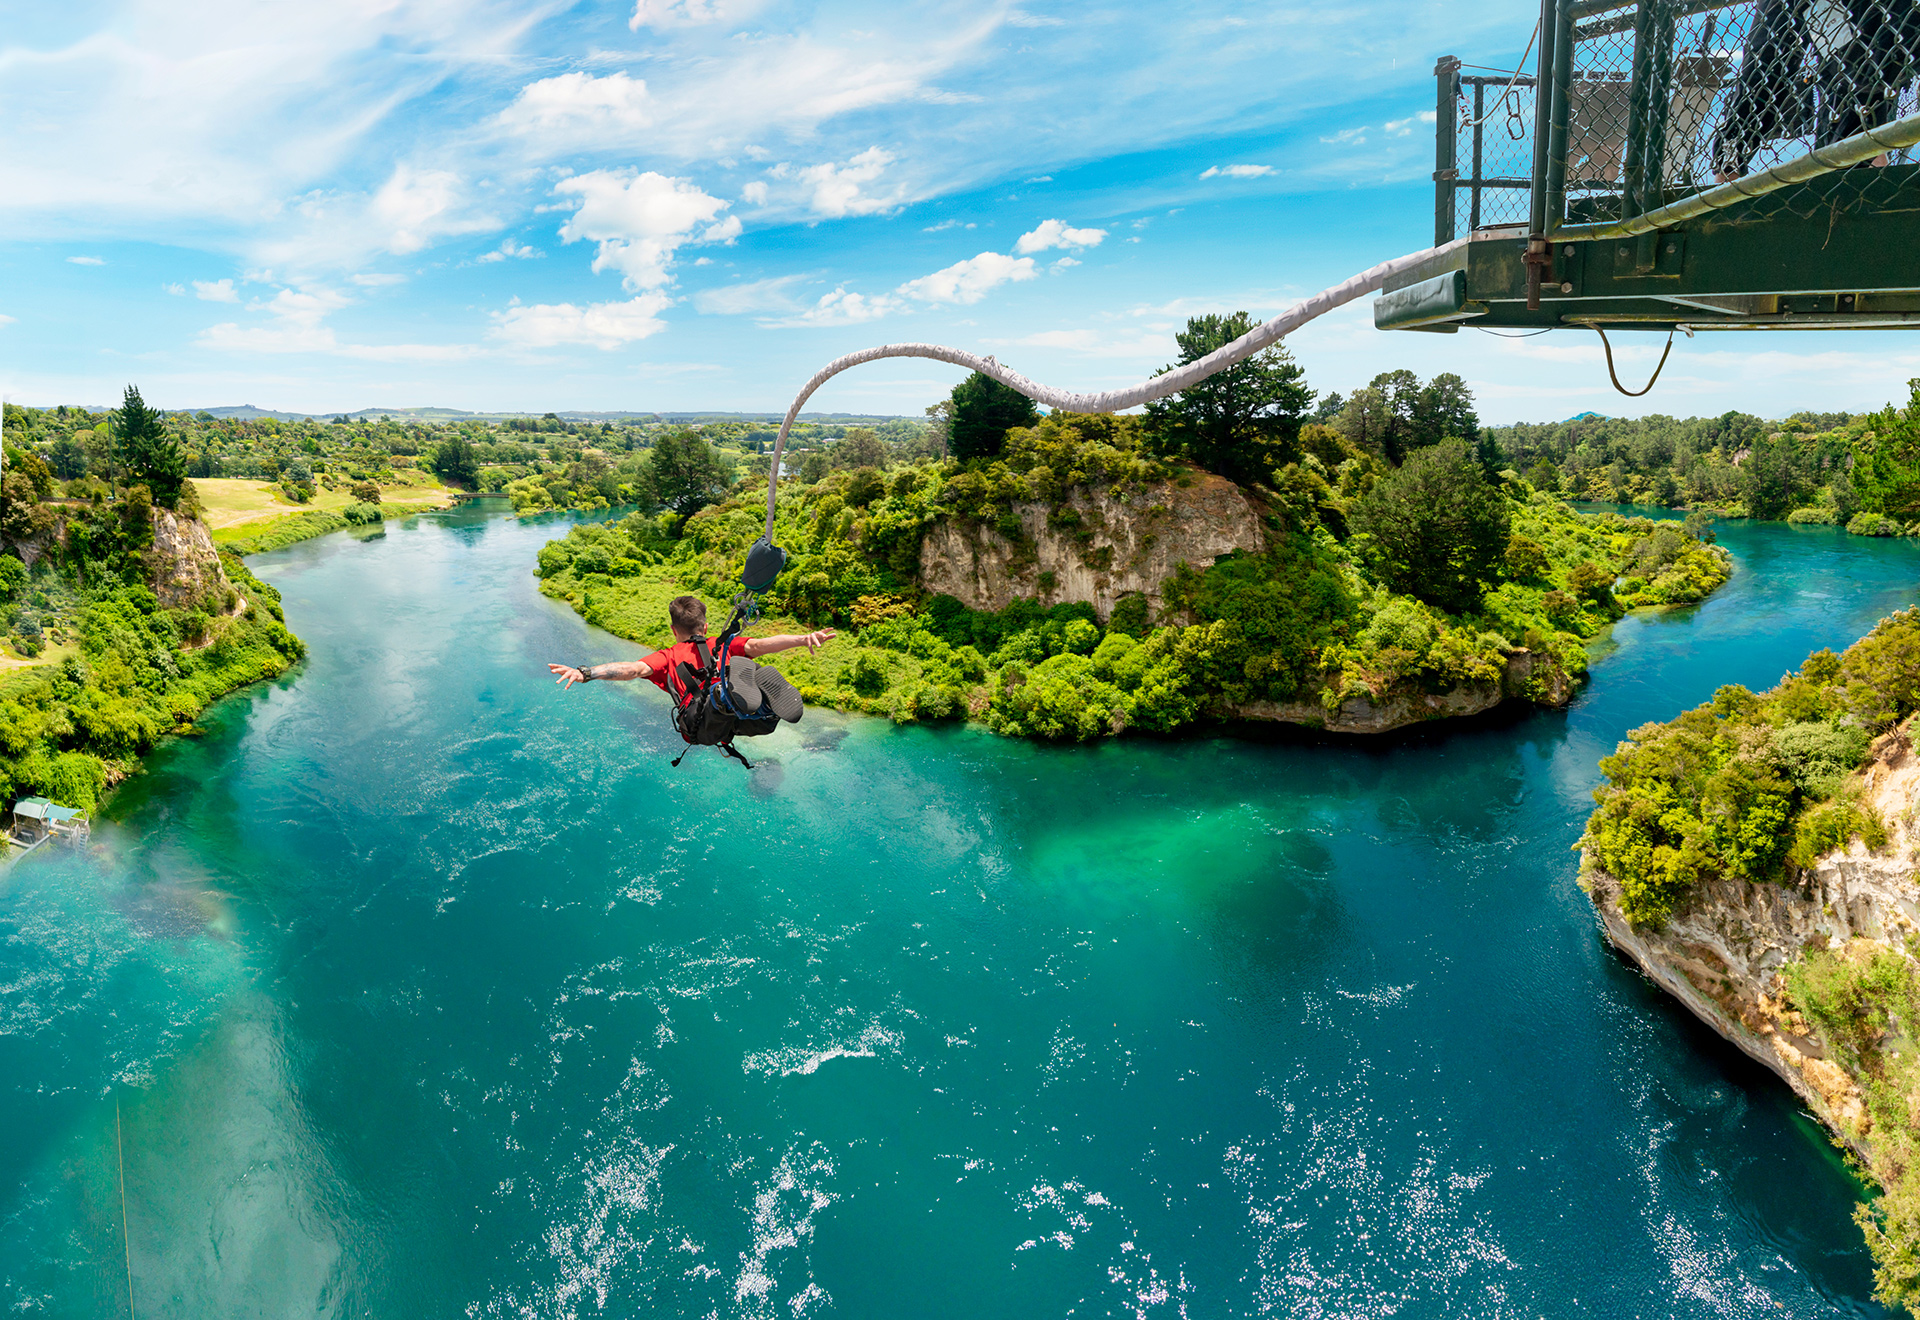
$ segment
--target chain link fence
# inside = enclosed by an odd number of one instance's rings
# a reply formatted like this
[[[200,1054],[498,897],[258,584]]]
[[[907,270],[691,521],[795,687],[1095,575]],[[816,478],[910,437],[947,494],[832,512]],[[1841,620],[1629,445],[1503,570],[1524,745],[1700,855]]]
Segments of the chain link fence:
[[[1549,223],[1587,224],[1628,219],[1705,189],[1769,168],[1917,111],[1920,98],[1920,0],[1647,0],[1624,4],[1581,0],[1564,8],[1543,60],[1563,123],[1549,129],[1550,152],[1536,153],[1535,67],[1506,75],[1441,62],[1441,105],[1451,102],[1451,135],[1442,130],[1437,185],[1453,194],[1451,233],[1443,204],[1436,227],[1439,240],[1490,227],[1530,224],[1533,185],[1547,189]],[[1748,214],[1812,216],[1919,203],[1911,147],[1754,201]],[[1455,178],[1445,179],[1450,146]]]

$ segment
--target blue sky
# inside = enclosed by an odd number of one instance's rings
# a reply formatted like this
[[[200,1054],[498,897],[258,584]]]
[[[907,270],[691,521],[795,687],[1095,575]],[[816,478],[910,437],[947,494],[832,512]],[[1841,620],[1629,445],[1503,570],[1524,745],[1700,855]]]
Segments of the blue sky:
[[[677,0],[507,4],[481,0],[332,0],[327,5],[145,0],[13,8],[0,48],[0,115],[9,185],[0,192],[0,394],[27,404],[110,401],[129,380],[166,408],[239,403],[320,413],[377,405],[512,409],[780,409],[825,360],[874,343],[917,339],[985,350],[1043,382],[1094,390],[1142,379],[1174,358],[1172,332],[1195,312],[1245,309],[1262,318],[1375,262],[1431,243],[1433,60],[1442,53],[1493,66],[1517,58],[1539,10],[1526,0],[1449,3],[990,4]],[[1571,330],[1529,340],[1376,333],[1362,304],[1299,332],[1289,343],[1316,388],[1346,391],[1388,368],[1460,372],[1492,421],[1557,419],[1579,411],[1693,413],[1879,407],[1920,372],[1920,351],[1897,333],[1726,335],[1681,342],[1656,393],[1631,402],[1612,393],[1593,336]],[[915,413],[950,389],[956,369],[913,361],[860,368],[825,387],[809,408]],[[1659,342],[1636,340],[1620,356],[1630,384],[1651,370]]]

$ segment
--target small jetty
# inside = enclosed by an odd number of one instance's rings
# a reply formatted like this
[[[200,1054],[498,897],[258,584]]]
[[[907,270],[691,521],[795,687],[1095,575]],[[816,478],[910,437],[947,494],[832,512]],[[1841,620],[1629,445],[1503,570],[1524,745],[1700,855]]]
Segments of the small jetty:
[[[41,797],[29,797],[15,803],[9,815],[6,831],[6,857],[0,865],[8,865],[52,840],[70,847],[83,847],[90,837],[90,822],[86,813],[79,809],[61,805]]]

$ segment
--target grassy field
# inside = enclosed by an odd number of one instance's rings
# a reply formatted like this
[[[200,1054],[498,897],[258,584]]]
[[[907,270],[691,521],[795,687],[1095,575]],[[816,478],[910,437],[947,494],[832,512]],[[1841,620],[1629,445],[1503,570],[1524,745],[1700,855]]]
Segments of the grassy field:
[[[302,506],[291,501],[273,485],[252,479],[195,479],[193,483],[204,507],[203,519],[212,530],[308,511],[337,512],[354,502],[349,493],[320,489],[310,503]],[[415,505],[423,508],[436,506],[446,499],[447,489],[423,474],[416,477],[432,484],[383,486],[381,504]]]

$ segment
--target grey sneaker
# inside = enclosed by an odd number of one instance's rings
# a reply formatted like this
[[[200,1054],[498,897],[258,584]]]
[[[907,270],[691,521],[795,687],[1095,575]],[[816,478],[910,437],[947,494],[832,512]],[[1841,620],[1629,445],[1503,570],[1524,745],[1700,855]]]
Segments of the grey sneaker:
[[[767,710],[785,722],[799,722],[805,709],[800,694],[777,669],[759,666],[753,661],[744,657],[734,657],[728,664],[728,682],[735,696],[736,707],[751,716]]]

